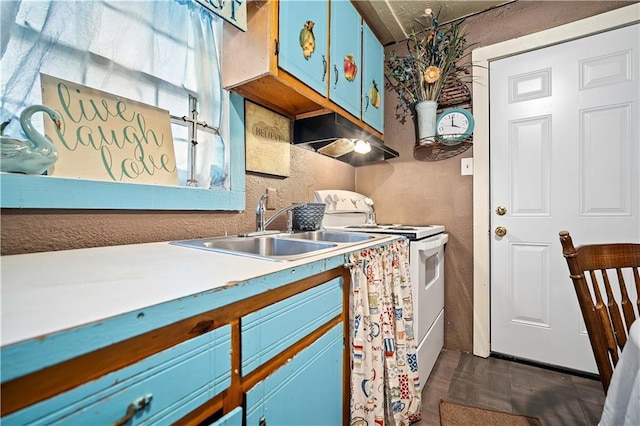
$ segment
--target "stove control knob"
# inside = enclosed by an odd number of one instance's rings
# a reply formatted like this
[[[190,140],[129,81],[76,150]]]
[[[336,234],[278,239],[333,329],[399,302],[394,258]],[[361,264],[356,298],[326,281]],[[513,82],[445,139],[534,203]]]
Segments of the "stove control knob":
[[[500,237],[504,237],[507,233],[507,229],[505,227],[499,226],[495,228],[495,234]]]

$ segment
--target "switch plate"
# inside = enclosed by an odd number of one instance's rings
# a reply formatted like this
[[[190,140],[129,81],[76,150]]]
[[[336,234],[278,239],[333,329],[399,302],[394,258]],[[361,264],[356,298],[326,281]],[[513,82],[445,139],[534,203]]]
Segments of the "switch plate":
[[[277,201],[277,194],[276,189],[267,187],[267,192],[266,209],[269,210],[274,210],[276,209]]]
[[[461,175],[473,175],[473,159],[472,157],[470,158],[462,158],[461,161]]]

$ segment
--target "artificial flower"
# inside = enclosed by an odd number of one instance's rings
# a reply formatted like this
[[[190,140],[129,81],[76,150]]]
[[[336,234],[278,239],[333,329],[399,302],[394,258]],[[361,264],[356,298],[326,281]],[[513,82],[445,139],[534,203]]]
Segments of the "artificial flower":
[[[465,37],[466,33],[465,28],[461,27],[461,21],[456,21],[441,26],[439,22],[439,14],[434,16],[433,12],[427,8],[422,18],[427,19],[427,25],[422,24],[419,30],[414,29],[406,43],[407,47],[406,54],[397,54],[394,50],[385,60],[385,75],[388,87],[396,91],[399,100],[396,115],[404,121],[405,116],[411,114],[414,105],[419,102],[427,100],[438,101],[447,82],[456,79],[460,81],[465,70],[471,65],[462,63],[461,59],[468,55],[470,46],[466,43]]]
[[[437,81],[439,79],[440,75],[440,69],[437,67],[432,65],[427,68],[424,74],[424,79],[426,83],[433,83]]]

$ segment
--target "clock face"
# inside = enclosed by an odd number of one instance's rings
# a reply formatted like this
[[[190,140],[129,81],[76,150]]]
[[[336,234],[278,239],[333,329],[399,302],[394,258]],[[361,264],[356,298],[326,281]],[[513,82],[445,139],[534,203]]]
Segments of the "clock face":
[[[460,109],[453,109],[453,110],[443,112],[438,119],[437,126],[437,134],[440,138],[448,140],[463,140],[468,138],[471,134],[473,130],[473,118],[468,111]]]

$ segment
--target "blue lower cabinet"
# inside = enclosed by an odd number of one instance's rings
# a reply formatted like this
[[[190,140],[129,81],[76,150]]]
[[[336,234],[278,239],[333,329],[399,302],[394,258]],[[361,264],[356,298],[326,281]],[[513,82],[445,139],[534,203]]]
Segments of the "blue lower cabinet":
[[[106,375],[96,380],[2,418],[2,425],[37,425],[46,424],[95,425],[112,424],[124,418],[127,426],[155,424],[165,425],[176,421],[229,387],[231,371],[231,326],[227,325],[182,343],[130,366]],[[236,423],[222,423],[230,426]]]
[[[284,426],[315,425],[322,426],[342,424],[343,372],[343,325],[340,324],[331,329],[312,344],[297,354],[287,363],[260,382],[246,393],[246,426]]]
[[[245,316],[241,319],[242,363],[242,372],[245,376],[261,365],[338,315],[342,312],[343,283],[341,278],[336,278],[332,280]]]
[[[211,426],[242,426],[243,416],[243,411],[241,407],[237,407],[226,415],[221,418],[210,425]]]

